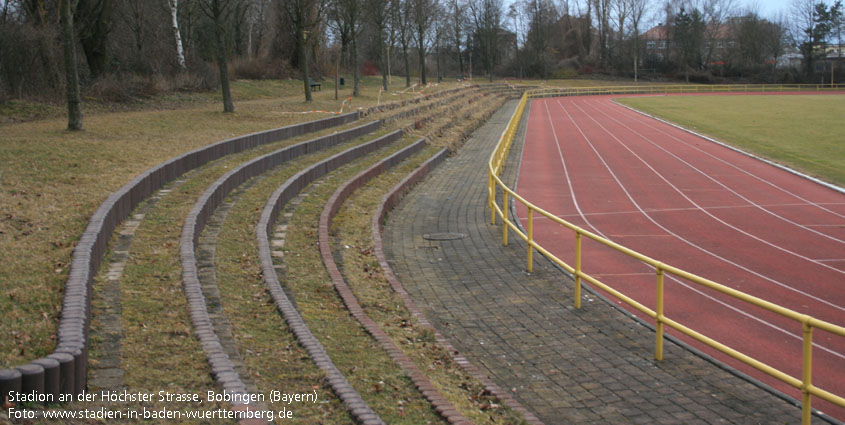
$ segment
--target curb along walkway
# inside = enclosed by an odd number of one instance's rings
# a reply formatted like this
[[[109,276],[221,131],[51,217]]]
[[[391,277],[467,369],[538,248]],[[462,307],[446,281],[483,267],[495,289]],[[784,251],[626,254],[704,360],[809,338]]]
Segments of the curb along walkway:
[[[439,167],[390,214],[384,230],[384,248],[395,273],[425,315],[463,354],[547,424],[616,423],[649,424],[800,423],[800,409],[666,340],[664,362],[653,361],[654,332],[587,292],[581,310],[573,309],[572,281],[536,254],[533,274],[525,273],[525,243],[512,234],[509,247],[501,246],[501,227],[488,224],[491,216],[486,203],[487,159],[517,104],[511,100],[468,140],[458,153]],[[523,136],[518,134],[502,180],[513,183]],[[425,240],[422,235],[445,232],[463,233],[467,237],[445,241]],[[812,423],[825,423],[815,416]]]

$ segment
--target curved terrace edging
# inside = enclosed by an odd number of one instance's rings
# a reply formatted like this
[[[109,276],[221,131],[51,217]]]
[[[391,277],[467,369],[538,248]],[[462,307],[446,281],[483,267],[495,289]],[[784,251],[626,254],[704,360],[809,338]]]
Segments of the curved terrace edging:
[[[331,222],[345,200],[355,191],[380,174],[422,149],[426,143],[425,139],[419,139],[414,143],[386,158],[349,180],[338,188],[327,202],[322,212],[319,223],[318,237],[322,261],[330,276],[334,287],[340,296],[350,313],[381,346],[393,360],[404,370],[415,386],[433,406],[434,410],[452,424],[461,425],[473,423],[457,411],[454,405],[445,398],[411,360],[375,322],[364,311],[351,289],[346,283],[333,257],[329,233]]]
[[[93,283],[112,234],[119,224],[144,200],[168,182],[185,173],[214,160],[266,144],[344,124],[358,119],[359,112],[346,114],[253,133],[225,140],[190,151],[153,167],[139,175],[106,198],[96,210],[73,251],[56,338],[57,344],[52,354],[13,369],[0,369],[0,394],[6,394],[10,391],[36,392],[50,394],[57,400],[59,394],[79,394],[87,388],[88,349]]]
[[[229,193],[251,178],[259,175],[306,154],[318,151],[361,136],[374,131],[380,127],[379,120],[347,130],[316,138],[277,150],[244,163],[222,176],[207,188],[205,192],[199,197],[184,223],[180,240],[180,250],[183,285],[195,334],[203,347],[214,378],[223,388],[225,393],[240,394],[247,393],[246,386],[236,370],[233,363],[225,351],[210,318],[198,274],[196,254],[196,245],[202,232],[211,216]]]
[[[287,180],[272,194],[265,205],[256,228],[256,234],[262,271],[267,288],[277,307],[299,342],[306,350],[317,366],[326,374],[328,382],[332,389],[344,403],[354,418],[365,425],[385,424],[376,413],[371,409],[334,364],[323,346],[310,330],[297,310],[282,288],[274,267],[270,245],[270,237],[277,217],[283,207],[311,182],[348,163],[395,141],[403,134],[402,130],[397,130],[370,142],[337,154],[301,171]]]

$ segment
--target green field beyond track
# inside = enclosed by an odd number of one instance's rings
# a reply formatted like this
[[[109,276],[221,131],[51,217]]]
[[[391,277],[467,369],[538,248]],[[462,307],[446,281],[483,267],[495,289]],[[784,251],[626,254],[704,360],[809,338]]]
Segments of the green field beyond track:
[[[840,186],[845,186],[845,95],[753,95],[749,96],[729,95],[721,96],[671,96],[628,98],[618,99],[619,102],[709,136],[746,151],[766,158]]]

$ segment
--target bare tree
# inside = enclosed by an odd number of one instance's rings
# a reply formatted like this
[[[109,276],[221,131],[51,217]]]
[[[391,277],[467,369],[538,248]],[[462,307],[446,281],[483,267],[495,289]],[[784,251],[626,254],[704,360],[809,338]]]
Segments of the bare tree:
[[[500,0],[474,0],[469,3],[475,31],[475,38],[478,43],[483,67],[491,82],[493,78],[493,68],[497,61],[497,57],[499,34],[501,27],[502,4]]]
[[[68,130],[82,130],[82,114],[80,104],[80,92],[78,75],[76,63],[76,40],[74,32],[74,27],[71,0],[61,0],[61,20],[63,39],[63,46],[66,76],[66,89],[68,116]]]
[[[526,42],[527,24],[525,17],[519,10],[518,3],[510,3],[508,10],[508,16],[511,21],[511,27],[515,35],[515,46],[517,73],[518,78],[524,78],[524,61],[522,56],[524,55],[524,47]],[[523,46],[523,50],[520,50],[520,46]]]
[[[586,19],[579,20],[580,26],[581,41],[582,41],[579,55],[579,59],[582,60],[591,56],[593,45],[593,33],[592,16],[593,0],[585,0],[586,6],[586,10],[582,10],[580,2],[577,5],[577,13]]]
[[[383,90],[388,90],[388,68],[387,59],[389,46],[386,44],[387,32],[392,12],[393,3],[388,0],[367,0],[367,6],[369,21],[372,26],[374,37],[373,43],[377,46],[377,56],[381,71],[382,77],[382,84]]]
[[[303,84],[305,95],[305,101],[310,102],[313,100],[311,90],[310,81],[309,57],[308,48],[313,45],[314,41],[320,38],[316,31],[320,28],[326,4],[324,0],[282,0],[283,7],[293,27],[297,50],[298,60],[303,79]]]
[[[420,75],[420,80],[423,85],[427,84],[426,73],[426,59],[427,49],[433,40],[432,35],[430,30],[434,22],[434,18],[439,12],[439,5],[437,0],[410,0],[413,14],[413,19],[414,37],[417,43],[417,48],[419,57]]]
[[[641,49],[640,34],[642,20],[647,12],[649,4],[648,0],[628,0],[629,4],[631,21],[632,34],[635,68],[635,81],[637,78],[637,66],[642,57],[640,50]]]
[[[451,33],[453,37],[454,47],[456,52],[460,75],[464,75],[465,74],[462,50],[462,44],[463,30],[466,24],[466,20],[465,5],[460,3],[459,0],[451,0],[450,9],[451,29]]]
[[[393,25],[402,49],[404,64],[404,68],[406,79],[406,87],[410,87],[411,82],[409,50],[411,39],[412,26],[411,19],[411,0],[390,0],[394,3],[392,8],[393,16]]]
[[[610,7],[610,0],[589,0],[592,5],[592,9],[594,14],[596,30],[598,38],[599,50],[599,64],[602,68],[607,64],[609,55],[609,47],[610,19],[611,12]]]
[[[554,22],[559,18],[556,9],[550,0],[525,0],[522,4],[522,8],[528,22],[528,31],[526,35],[526,39],[525,48],[530,56],[528,60],[532,69],[532,73],[543,78],[548,78],[552,52],[552,45],[553,37],[551,36]]]
[[[146,17],[146,10],[144,10],[144,3],[140,0],[128,0],[123,3],[123,8],[119,10],[119,14],[125,24],[132,32],[135,43],[136,57],[143,57],[142,53],[144,46],[144,34],[147,29]]]
[[[218,67],[221,83],[221,88],[225,113],[235,112],[231,94],[229,77],[228,72],[228,60],[226,40],[226,30],[227,22],[233,9],[232,0],[200,0],[200,6],[204,12],[213,22]]]
[[[87,60],[89,70],[95,78],[104,74],[108,66],[108,40],[113,24],[112,20],[114,9],[114,0],[77,0],[74,16],[77,18],[75,27],[78,33],[79,40]]]
[[[718,40],[724,31],[727,19],[733,12],[733,0],[700,0],[700,4],[697,8],[701,11],[705,24],[703,50],[703,65],[706,66],[714,61],[714,54],[718,45]]]
[[[170,24],[175,42],[177,61],[182,70],[186,69],[186,64],[180,29],[179,29],[177,13],[178,11],[178,0],[168,0],[171,20]]]
[[[358,0],[332,0],[329,6],[329,13],[337,24],[339,31],[348,37],[351,49],[350,53],[353,70],[353,96],[360,96],[360,73],[358,43],[358,38],[360,34],[362,26],[362,8],[363,4]]]
[[[622,65],[618,61],[624,60],[623,45],[625,41],[626,31],[626,22],[630,16],[631,12],[629,0],[611,0],[611,9],[615,17],[616,33],[616,38],[610,51],[610,56],[615,65]]]
[[[270,2],[270,0],[249,0],[250,7],[248,17],[248,33],[247,50],[248,58],[252,59],[262,48],[264,39],[268,29],[267,18]]]

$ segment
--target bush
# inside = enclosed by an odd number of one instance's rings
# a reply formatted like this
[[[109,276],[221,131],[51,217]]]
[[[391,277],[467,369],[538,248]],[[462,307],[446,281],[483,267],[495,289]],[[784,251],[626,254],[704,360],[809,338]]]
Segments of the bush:
[[[266,63],[255,59],[237,58],[231,61],[231,66],[233,79],[263,80],[269,77],[268,73],[269,69]]]
[[[287,61],[283,60],[254,59],[240,58],[236,58],[231,61],[230,66],[231,74],[233,79],[246,79],[251,80],[274,79],[287,79],[294,76],[294,72]]]
[[[594,70],[593,66],[589,65],[583,65],[578,71],[579,74],[584,75],[589,75],[593,74]]]
[[[572,69],[566,68],[561,68],[563,69],[558,69],[552,73],[551,78],[556,79],[574,79],[578,77],[578,72]]]
[[[380,73],[379,69],[377,65],[370,61],[365,61],[361,68],[361,74],[364,76],[370,76],[379,75]]]
[[[60,46],[55,42],[57,34],[50,28],[37,28],[14,22],[5,22],[0,27],[0,86],[4,92],[19,98],[28,97],[44,98],[53,100],[62,96],[63,92],[63,78]]]
[[[216,74],[206,75],[199,73],[183,72],[168,76],[157,74],[150,75],[128,74],[109,74],[97,79],[84,89],[84,96],[101,102],[124,103],[150,98],[166,92],[181,91],[205,91],[215,89],[217,85]]]
[[[128,102],[142,98],[146,98],[151,97],[160,93],[166,88],[162,77],[150,76],[152,77],[144,77],[137,75],[122,75],[108,74],[93,81],[85,91],[85,96],[103,102]]]
[[[710,84],[714,83],[714,78],[712,74],[708,71],[698,71],[690,70],[688,76],[689,74],[689,82],[693,83]],[[677,72],[674,76],[675,79],[681,80],[685,80],[686,76],[685,72]]]

